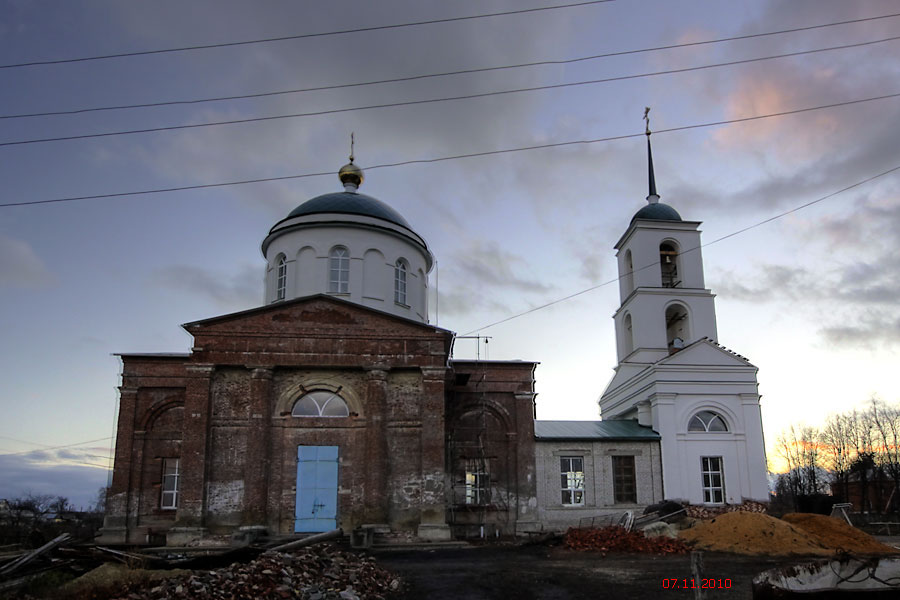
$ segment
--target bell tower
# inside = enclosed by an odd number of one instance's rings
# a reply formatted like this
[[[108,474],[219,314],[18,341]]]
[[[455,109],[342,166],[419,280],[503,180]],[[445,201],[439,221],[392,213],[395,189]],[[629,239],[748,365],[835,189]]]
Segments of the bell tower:
[[[639,209],[616,245],[621,303],[614,315],[618,361],[614,375],[598,401],[603,421],[630,419],[659,433],[665,497],[700,504],[739,503],[745,499],[767,501],[766,463],[755,365],[718,344],[714,296],[704,283],[699,221],[684,221],[675,209],[659,201],[653,166],[649,122],[646,127],[649,176],[648,204]]]
[[[675,209],[661,202],[656,188],[649,125],[646,132],[649,174],[649,192],[646,205],[635,214],[625,232],[616,244],[620,294],[620,306],[614,315],[618,362],[652,363],[702,337],[717,339],[714,295],[705,287],[700,242],[699,222],[683,220]]]

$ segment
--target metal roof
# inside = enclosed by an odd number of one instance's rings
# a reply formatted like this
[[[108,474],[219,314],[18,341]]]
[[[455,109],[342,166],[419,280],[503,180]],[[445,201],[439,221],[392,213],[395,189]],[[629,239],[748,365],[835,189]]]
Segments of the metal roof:
[[[545,440],[555,440],[574,439],[587,440],[591,439],[602,440],[633,440],[646,441],[659,440],[660,436],[650,428],[639,425],[636,421],[628,419],[621,420],[593,421],[535,421],[535,435],[538,441]]]
[[[632,220],[638,219],[672,221],[682,221],[680,214],[672,207],[663,203],[649,204],[643,207],[633,216]]]
[[[335,192],[314,197],[300,205],[289,214],[288,218],[313,214],[330,213],[363,215],[379,218],[402,226],[411,230],[409,223],[394,209],[380,200],[364,194],[349,192]]]

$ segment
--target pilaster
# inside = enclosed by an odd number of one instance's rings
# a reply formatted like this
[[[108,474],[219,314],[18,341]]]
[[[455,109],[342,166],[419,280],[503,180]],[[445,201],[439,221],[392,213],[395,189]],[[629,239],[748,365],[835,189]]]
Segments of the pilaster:
[[[211,407],[211,384],[215,366],[210,364],[188,364],[187,369],[182,452],[180,463],[179,494],[175,525],[167,536],[167,544],[185,543],[203,536],[203,530],[206,500],[207,464]]]
[[[106,508],[100,542],[110,544],[123,544],[127,541],[129,497],[133,496],[131,479],[134,450],[133,444],[136,415],[137,388],[123,387],[119,391],[119,407],[113,476],[111,485],[107,492]]]
[[[420,524],[418,530],[418,537],[425,539],[440,540],[450,539],[450,529],[446,522],[447,489],[449,489],[448,474],[446,470],[446,435],[445,428],[446,368],[440,367],[432,368],[423,368],[422,413],[422,500]]]
[[[366,368],[367,381],[365,402],[367,423],[366,441],[367,453],[367,466],[365,480],[365,503],[367,519],[372,523],[388,523],[388,476],[387,413],[387,381],[389,369],[382,365],[374,365]]]
[[[247,431],[247,449],[244,461],[244,489],[242,521],[244,526],[265,526],[267,519],[268,483],[271,462],[269,438],[272,400],[271,401],[273,371],[271,367],[247,367],[251,370],[249,420]]]

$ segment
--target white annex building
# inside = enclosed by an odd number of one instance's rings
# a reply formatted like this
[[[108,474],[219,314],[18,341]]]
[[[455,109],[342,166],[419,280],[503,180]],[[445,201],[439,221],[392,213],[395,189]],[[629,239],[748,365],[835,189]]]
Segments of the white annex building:
[[[745,500],[768,501],[766,462],[756,374],[758,369],[745,358],[718,345],[714,295],[704,284],[699,221],[684,221],[675,209],[660,202],[656,189],[648,129],[649,190],[648,203],[636,213],[616,245],[621,303],[614,315],[618,364],[615,374],[598,401],[603,421],[632,419],[660,434],[663,497],[699,504],[739,503]]]

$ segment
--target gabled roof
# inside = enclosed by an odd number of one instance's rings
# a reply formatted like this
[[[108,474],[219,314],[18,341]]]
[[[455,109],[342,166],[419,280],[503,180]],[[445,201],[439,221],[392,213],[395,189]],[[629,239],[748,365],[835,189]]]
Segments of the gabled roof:
[[[670,364],[715,364],[710,362],[711,358],[725,359],[725,363],[741,362],[744,365],[754,367],[754,365],[745,357],[736,353],[712,340],[707,337],[703,337],[688,345],[682,349],[659,360],[655,364],[659,365]],[[708,350],[700,361],[692,362],[692,357],[695,361],[699,355],[704,354],[702,348],[707,348]],[[711,350],[723,356],[718,356],[710,354],[709,350]],[[722,362],[717,364],[725,366]]]
[[[418,321],[376,309],[327,294],[316,294],[272,303],[258,307],[199,320],[182,324],[183,328],[187,330],[197,326],[207,326],[226,321],[239,319],[269,312],[277,312],[298,305],[315,301],[324,301],[336,304],[342,307],[368,312],[386,318],[394,320],[408,326],[418,327],[432,331],[446,333],[453,335],[454,332]]]
[[[592,421],[535,421],[535,436],[538,441],[563,440],[595,440],[612,441],[619,440],[650,441],[659,440],[660,436],[650,428],[639,425],[636,421],[628,419],[620,420]]]

